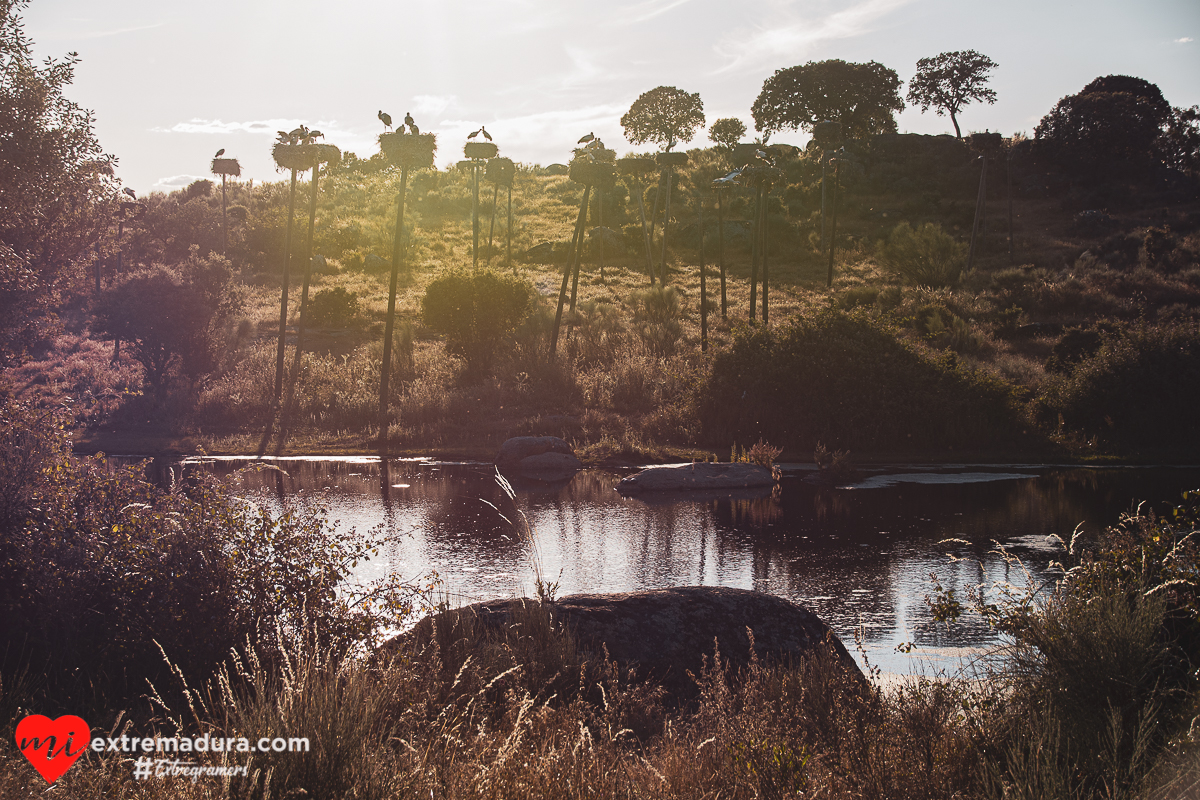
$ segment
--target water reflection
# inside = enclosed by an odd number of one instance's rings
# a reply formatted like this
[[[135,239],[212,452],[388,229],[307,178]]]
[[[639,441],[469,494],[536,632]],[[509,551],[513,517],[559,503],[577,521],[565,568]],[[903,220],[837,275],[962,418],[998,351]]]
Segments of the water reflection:
[[[500,488],[490,465],[362,458],[278,460],[273,469],[237,473],[249,460],[209,459],[204,467],[238,482],[240,492],[277,504],[281,497],[310,497],[329,506],[330,518],[363,531],[381,524],[390,535],[388,551],[363,567],[363,579],[394,569],[411,579],[436,569],[449,594],[464,601],[534,593],[531,553],[512,521],[523,512],[535,533],[542,576],[560,583],[560,594],[702,584],[754,588],[801,602],[827,620],[849,645],[860,630],[868,657],[888,671],[911,671],[914,657],[946,666],[964,651],[997,641],[986,627],[968,624],[948,632],[933,621],[923,597],[931,591],[930,573],[962,597],[971,584],[1025,580],[994,552],[998,543],[1025,558],[1034,581],[1050,580],[1043,568],[1051,556],[1044,541],[1048,534],[1068,535],[1080,522],[1091,528],[1111,524],[1138,499],[1173,502],[1182,489],[1200,487],[1200,468],[1063,468],[1039,466],[972,467],[968,465],[881,469],[855,488],[823,488],[804,482],[807,469],[790,467],[776,491],[754,495],[624,498],[613,490],[625,473],[589,469],[557,485],[515,480],[516,504]],[[912,657],[894,652],[903,641],[918,645]],[[937,545],[949,537],[968,541],[968,545]]]

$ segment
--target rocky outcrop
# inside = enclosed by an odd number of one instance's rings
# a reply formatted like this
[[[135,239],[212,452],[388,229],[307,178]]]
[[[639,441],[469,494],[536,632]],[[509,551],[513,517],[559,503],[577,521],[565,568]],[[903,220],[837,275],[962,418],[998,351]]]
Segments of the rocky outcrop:
[[[516,473],[538,477],[557,478],[566,476],[580,469],[582,465],[569,444],[561,438],[549,436],[541,437],[512,437],[503,443],[496,457],[496,466],[504,472]]]
[[[707,491],[741,489],[774,485],[776,479],[771,470],[756,464],[748,463],[697,463],[669,466],[652,467],[622,480],[616,489],[623,494],[634,494],[647,491]]]
[[[763,662],[809,657],[823,647],[849,672],[861,681],[862,674],[842,643],[823,621],[801,606],[772,595],[726,587],[693,586],[625,593],[572,595],[541,605],[551,613],[555,625],[562,625],[575,636],[577,647],[592,658],[600,658],[606,648],[609,657],[625,666],[635,667],[639,678],[657,682],[676,698],[693,697],[697,687],[687,672],[699,675],[707,655],[710,663],[716,646],[723,660],[736,670],[750,662],[750,639],[746,629],[753,631],[754,650]],[[469,614],[486,627],[503,629],[529,604],[538,605],[537,600],[505,599],[473,604],[444,614]],[[428,638],[433,624],[427,617],[408,635]]]

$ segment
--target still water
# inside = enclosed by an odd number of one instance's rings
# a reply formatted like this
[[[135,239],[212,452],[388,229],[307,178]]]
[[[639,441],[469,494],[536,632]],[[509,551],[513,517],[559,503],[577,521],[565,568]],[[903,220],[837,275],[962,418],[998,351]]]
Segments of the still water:
[[[515,502],[502,490],[492,465],[369,458],[277,459],[266,462],[283,469],[244,469],[259,461],[230,458],[204,460],[203,466],[236,483],[246,498],[275,505],[285,499],[319,502],[328,508],[330,520],[362,532],[382,525],[390,544],[357,575],[365,580],[390,570],[414,579],[436,571],[445,592],[461,603],[506,596],[534,596],[535,565],[546,579],[559,582],[558,595],[704,584],[754,589],[794,600],[823,617],[854,652],[856,632],[866,659],[890,673],[951,669],[999,640],[986,626],[968,621],[949,629],[934,622],[924,599],[932,590],[931,574],[962,598],[970,586],[1006,581],[1043,586],[1057,575],[1047,564],[1057,556],[1048,534],[1068,539],[1078,524],[1091,531],[1114,523],[1139,500],[1156,505],[1177,501],[1182,490],[1200,487],[1200,467],[1079,468],[1038,465],[956,465],[879,467],[864,471],[864,479],[847,487],[814,486],[812,468],[787,464],[777,490],[755,495],[623,497],[613,489],[626,473],[588,469],[559,484],[514,479]],[[536,537],[532,549],[510,521],[523,513]],[[997,553],[999,545],[1021,560],[1018,564]],[[907,642],[916,645],[908,655],[896,649]],[[970,544],[941,543],[956,538]]]

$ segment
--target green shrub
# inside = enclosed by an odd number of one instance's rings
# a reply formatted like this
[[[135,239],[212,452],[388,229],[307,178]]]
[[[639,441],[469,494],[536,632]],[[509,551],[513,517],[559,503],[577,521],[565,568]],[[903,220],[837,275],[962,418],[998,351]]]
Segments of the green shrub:
[[[373,537],[333,529],[319,506],[281,508],[244,502],[222,483],[193,474],[166,490],[144,480],[141,466],[114,467],[101,458],[72,458],[62,420],[7,399],[0,406],[4,435],[0,440],[0,489],[8,499],[0,508],[0,640],[18,645],[0,653],[0,684],[7,688],[13,675],[26,668],[43,677],[41,707],[82,709],[93,703],[125,703],[147,692],[147,679],[162,688],[172,683],[163,653],[191,680],[205,681],[234,648],[250,641],[270,652],[278,625],[287,633],[314,632],[329,651],[341,651],[371,632],[373,612],[353,605],[355,598],[339,589],[353,564],[377,547]]]
[[[312,325],[318,327],[348,327],[358,315],[359,307],[357,295],[348,291],[342,287],[318,291],[311,300],[309,311],[309,320]]]
[[[537,291],[528,281],[486,270],[468,271],[454,270],[430,282],[422,301],[424,324],[445,335],[449,352],[463,357],[472,371],[489,367],[497,349],[533,311]]]
[[[1193,321],[1181,321],[1153,326],[1144,325],[1102,334],[1102,345],[1093,354],[1079,361],[1070,375],[1049,385],[1041,403],[1047,423],[1061,418],[1067,430],[1078,432],[1126,452],[1164,450],[1191,455],[1200,444],[1200,419],[1195,412],[1197,399],[1200,395],[1200,325]]]
[[[933,287],[953,286],[959,282],[965,260],[965,246],[943,231],[940,225],[929,222],[914,230],[907,222],[902,222],[892,230],[887,240],[878,247],[878,256],[884,268],[911,284]]]
[[[818,442],[851,449],[978,447],[1012,445],[1021,435],[1023,424],[1011,386],[998,379],[960,366],[954,354],[933,357],[898,338],[895,332],[864,313],[827,310],[809,317],[800,317],[775,328],[743,328],[736,332],[732,346],[714,357],[711,373],[698,391],[698,411],[705,433],[713,441],[747,441],[762,437],[789,450],[812,450]]]

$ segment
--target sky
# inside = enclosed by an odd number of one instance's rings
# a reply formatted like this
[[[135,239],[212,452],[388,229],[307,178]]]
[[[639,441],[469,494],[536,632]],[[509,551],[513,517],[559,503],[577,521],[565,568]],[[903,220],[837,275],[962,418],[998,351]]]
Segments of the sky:
[[[741,118],[754,138],[750,108],[766,79],[779,69],[826,59],[883,63],[908,84],[918,59],[956,50],[976,49],[998,64],[989,85],[999,94],[995,105],[970,105],[959,116],[964,131],[1032,132],[1056,102],[1104,74],[1134,75],[1156,83],[1174,106],[1200,105],[1200,2],[1196,0],[989,0],[620,0],[609,4],[571,0],[390,0],[207,0],[31,0],[23,16],[37,58],[78,53],[81,61],[66,96],[94,112],[99,140],[119,160],[118,177],[140,193],[174,190],[209,174],[209,161],[220,147],[241,163],[244,179],[280,181],[269,152],[276,133],[302,123],[325,132],[325,141],[365,158],[378,151],[379,109],[400,120],[410,112],[423,132],[438,133],[438,165],[458,161],[466,135],[484,124],[504,155],[523,163],[566,163],[579,136],[592,132],[621,154],[637,150],[623,138],[619,119],[641,93],[663,84],[701,95],[708,124],[724,116]],[[910,107],[896,116],[901,133],[953,133],[951,119]],[[770,141],[804,144],[807,134],[788,131]],[[708,146],[707,131],[701,131],[691,146]]]

